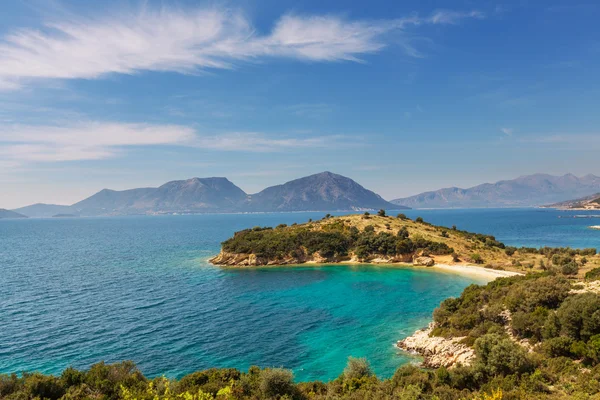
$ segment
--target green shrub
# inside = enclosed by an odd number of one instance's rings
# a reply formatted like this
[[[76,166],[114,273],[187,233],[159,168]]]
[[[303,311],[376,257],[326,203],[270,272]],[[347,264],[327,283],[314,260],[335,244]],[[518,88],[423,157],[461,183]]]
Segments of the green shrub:
[[[585,276],[585,280],[587,281],[591,281],[600,280],[600,268],[594,268],[586,273]]]
[[[345,379],[360,379],[365,377],[369,377],[373,375],[370,365],[366,358],[359,358],[349,357],[345,368],[343,374]]]
[[[264,369],[260,375],[260,389],[263,395],[269,398],[276,398],[286,396],[294,397],[297,390],[293,382],[293,373],[289,370],[278,368],[272,369]]]
[[[561,305],[557,312],[557,316],[559,320],[562,334],[577,340],[587,341],[591,337],[600,333],[600,295],[593,293],[584,293],[568,297]]]
[[[474,263],[479,264],[483,264],[484,262],[484,261],[480,254],[476,253],[472,253],[470,257],[471,261]]]
[[[489,334],[483,336],[475,341],[475,347],[477,368],[489,376],[520,374],[532,371],[533,363],[529,359],[525,350],[520,346],[512,341],[508,338],[493,334]]]

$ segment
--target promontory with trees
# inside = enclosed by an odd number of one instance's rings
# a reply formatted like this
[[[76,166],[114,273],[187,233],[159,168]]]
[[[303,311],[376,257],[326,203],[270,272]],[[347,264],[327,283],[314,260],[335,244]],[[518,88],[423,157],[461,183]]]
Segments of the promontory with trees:
[[[332,216],[327,214],[321,220],[288,226],[284,224],[274,227],[257,227],[236,232],[233,237],[223,242],[220,254],[210,260],[213,264],[231,266],[287,265],[309,263],[395,263],[431,266],[435,264],[454,265],[471,265],[523,273],[552,270],[568,276],[583,276],[587,271],[600,266],[600,258],[596,253],[596,249],[540,248],[511,247],[500,242],[493,236],[467,232],[454,227],[445,227],[429,224],[420,217],[412,220],[401,214],[389,217],[383,209],[373,215],[367,212],[361,215]]]

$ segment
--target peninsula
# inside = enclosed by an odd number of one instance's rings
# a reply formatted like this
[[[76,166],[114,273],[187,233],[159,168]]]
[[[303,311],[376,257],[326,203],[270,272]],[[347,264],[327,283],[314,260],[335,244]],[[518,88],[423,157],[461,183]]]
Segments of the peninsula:
[[[556,269],[573,276],[584,274],[588,270],[600,266],[600,257],[596,256],[596,249],[542,248],[519,248],[507,246],[493,236],[473,233],[457,229],[432,225],[420,218],[412,220],[401,214],[397,216],[388,216],[383,209],[376,215],[364,214],[333,217],[328,214],[323,219],[289,226],[282,224],[274,228],[258,227],[236,232],[233,237],[223,242],[221,252],[209,261],[216,265],[247,267],[251,266],[336,263],[410,264],[420,266],[439,266],[451,269],[484,270],[501,275]]]

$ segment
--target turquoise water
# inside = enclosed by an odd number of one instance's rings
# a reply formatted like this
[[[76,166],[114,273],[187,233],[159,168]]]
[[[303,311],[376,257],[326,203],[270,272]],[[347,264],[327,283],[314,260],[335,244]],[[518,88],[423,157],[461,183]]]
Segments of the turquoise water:
[[[205,260],[219,251],[220,242],[237,230],[258,225],[300,222],[320,217],[323,213],[296,213],[292,214],[220,215],[22,220],[0,220],[0,373],[30,370],[56,374],[70,365],[83,368],[101,360],[110,362],[133,359],[145,374],[175,376],[210,367],[283,366],[294,370],[299,380],[335,378],[342,371],[348,356],[366,356],[379,376],[390,376],[398,366],[412,360],[392,347],[394,342],[426,324],[434,308],[446,297],[458,295],[474,278],[421,269],[365,266],[341,266],[274,268],[247,270],[215,268]],[[575,247],[600,247],[600,232],[586,229],[599,220],[560,218],[571,214],[544,210],[449,210],[445,211],[408,211],[411,216],[421,215],[428,221],[494,234],[500,239],[515,245],[569,245]]]

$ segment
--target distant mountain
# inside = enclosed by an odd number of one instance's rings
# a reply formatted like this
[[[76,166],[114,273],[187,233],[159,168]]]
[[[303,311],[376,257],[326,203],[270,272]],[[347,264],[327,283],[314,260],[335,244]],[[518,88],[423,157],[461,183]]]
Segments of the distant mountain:
[[[410,197],[392,200],[392,203],[413,208],[472,208],[495,207],[527,207],[555,203],[589,195],[600,192],[600,177],[589,175],[580,178],[570,174],[562,176],[555,176],[544,174],[534,174],[536,175],[523,176],[513,180],[504,180],[492,184],[488,183],[465,189],[454,187],[424,193]]]
[[[143,213],[142,209],[136,209],[136,205],[140,206],[139,201],[156,190],[156,188],[139,188],[120,191],[105,189],[71,206],[78,211],[80,215],[85,216],[121,214],[136,214]]]
[[[52,217],[57,214],[76,213],[76,210],[70,206],[63,205],[45,204],[40,203],[12,210],[13,211],[24,215],[28,217],[35,218],[47,218]]]
[[[82,215],[143,214],[151,213],[196,212],[226,212],[237,211],[240,205],[247,197],[246,193],[225,178],[194,178],[186,180],[169,182],[157,188],[145,188],[117,191],[105,189],[88,198],[73,205]]]
[[[346,177],[329,172],[321,173],[290,181],[284,184],[270,187],[256,194],[250,196],[244,208],[251,211],[324,211],[347,210],[378,209],[399,209],[399,206],[391,204],[373,192],[366,189],[351,179]]]
[[[16,212],[4,209],[0,209],[0,219],[10,219],[27,218],[27,216],[17,213]]]
[[[249,195],[226,178],[219,177],[205,178],[196,178],[169,182],[157,188],[143,188],[118,191],[105,189],[71,206],[61,206],[46,204],[37,204],[17,209],[33,217],[50,217],[58,215],[89,216],[176,213],[248,212],[305,211],[319,211],[389,209],[405,208],[389,203],[373,192],[366,189],[351,179],[327,171],[268,188],[254,195]]]
[[[600,193],[596,193],[593,195],[582,198],[557,203],[550,205],[544,207],[548,208],[569,209],[594,210],[600,210]]]

